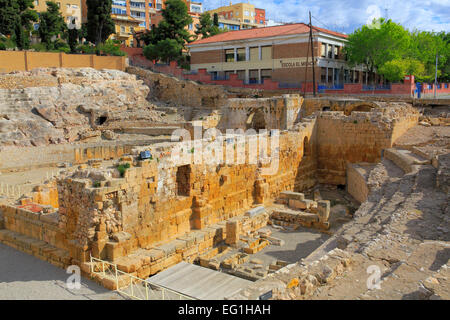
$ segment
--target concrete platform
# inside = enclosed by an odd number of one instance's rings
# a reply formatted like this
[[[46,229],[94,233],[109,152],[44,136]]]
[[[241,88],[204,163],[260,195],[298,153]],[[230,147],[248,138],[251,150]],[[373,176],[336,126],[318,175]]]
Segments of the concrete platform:
[[[253,283],[247,280],[195,265],[184,262],[181,262],[176,265],[161,272],[147,279],[149,283],[165,287],[196,299],[205,300],[223,300]]]

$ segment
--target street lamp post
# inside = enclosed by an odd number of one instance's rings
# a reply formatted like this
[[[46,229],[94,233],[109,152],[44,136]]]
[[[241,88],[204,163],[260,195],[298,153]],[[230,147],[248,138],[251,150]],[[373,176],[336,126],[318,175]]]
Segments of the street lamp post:
[[[434,91],[434,99],[436,99],[436,95],[437,83],[437,75],[438,59],[438,55],[436,52],[436,59],[435,72],[435,76]]]

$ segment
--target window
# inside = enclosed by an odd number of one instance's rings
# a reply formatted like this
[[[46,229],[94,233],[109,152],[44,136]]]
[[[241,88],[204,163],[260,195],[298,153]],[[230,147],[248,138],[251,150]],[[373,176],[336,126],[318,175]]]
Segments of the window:
[[[331,59],[332,59],[332,56],[333,52],[332,51],[333,47],[330,45],[328,45],[328,58]]]
[[[237,70],[238,79],[241,80],[245,80],[245,70]]]
[[[321,43],[321,57],[326,57],[326,45],[325,43]]]
[[[326,72],[327,74],[327,68],[322,67],[321,70],[321,83],[325,83],[323,84],[327,83],[327,77]]]
[[[229,49],[225,50],[225,61],[228,62],[234,62],[234,49]]]
[[[271,79],[272,69],[262,69],[261,72],[261,80],[267,79]]]
[[[237,49],[237,61],[246,61],[246,52],[245,48],[241,48]]]
[[[340,48],[339,46],[335,46],[334,49],[334,57],[335,59],[339,59]]]
[[[259,60],[259,48],[257,47],[251,47],[250,50],[250,61],[255,61]]]
[[[267,60],[272,59],[272,46],[263,46],[262,48],[261,46],[262,56],[262,60]]]
[[[249,70],[249,83],[258,83],[259,79],[259,70]]]
[[[244,15],[247,16],[249,16],[249,11],[245,10],[247,11],[244,11]]]
[[[191,30],[193,29],[193,24],[192,23],[188,25],[188,29]]]

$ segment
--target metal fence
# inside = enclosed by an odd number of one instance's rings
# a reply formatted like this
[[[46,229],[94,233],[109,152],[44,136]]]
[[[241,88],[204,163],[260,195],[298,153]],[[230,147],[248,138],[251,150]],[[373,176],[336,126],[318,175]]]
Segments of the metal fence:
[[[301,83],[286,83],[280,82],[278,85],[279,88],[288,89],[298,89],[302,87]]]
[[[363,85],[362,91],[369,91],[386,90],[391,90],[391,85],[389,84],[386,84],[382,85]]]
[[[194,298],[153,283],[149,279],[145,280],[119,270],[116,264],[90,256],[91,266],[91,273],[97,274],[104,278],[108,278],[116,283],[117,292],[135,300],[198,300]]]

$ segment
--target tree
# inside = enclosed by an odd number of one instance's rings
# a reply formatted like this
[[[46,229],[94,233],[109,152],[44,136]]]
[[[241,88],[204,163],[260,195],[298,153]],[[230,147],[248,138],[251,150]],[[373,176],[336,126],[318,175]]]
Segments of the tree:
[[[150,60],[161,60],[167,62],[178,60],[180,58],[180,54],[182,47],[179,42],[174,39],[166,39],[160,41],[154,45],[149,45],[144,48],[143,52],[145,57]]]
[[[111,17],[112,5],[112,0],[86,0],[87,10],[87,40],[95,44],[96,46],[104,42],[108,39],[111,34],[115,32],[115,26],[113,21]]]
[[[0,0],[0,33],[11,36],[15,35],[15,30],[16,24],[18,17],[18,12],[19,10],[17,1],[13,0]]]
[[[219,28],[219,20],[218,13],[214,13],[213,16],[213,25],[218,28]]]
[[[79,42],[81,42],[85,39],[87,39],[88,32],[87,31],[87,23],[82,23],[81,28],[78,33],[78,38]]]
[[[446,64],[447,64],[450,58],[450,47],[442,33],[440,34],[434,32],[420,31],[415,31],[411,33],[411,44],[409,52],[409,56],[420,61],[424,64],[425,68],[424,74],[418,78],[419,80],[430,81],[434,81],[435,73],[436,55],[438,55],[438,78],[444,77]]]
[[[385,20],[382,18],[377,22],[370,26],[365,25],[349,35],[347,44],[345,48],[349,63],[352,65],[361,64],[365,65],[368,71],[372,73],[379,69],[387,62],[396,59],[402,58],[409,47],[409,40],[410,42],[409,32],[400,25],[395,23],[390,20]]]
[[[145,34],[142,38],[147,46],[144,49],[144,55],[146,51],[147,53],[146,57],[153,60],[174,61],[182,60],[183,51],[185,50],[185,44],[194,40],[192,36],[188,31],[186,27],[192,23],[192,19],[188,13],[187,5],[181,0],[166,0],[166,8],[162,10],[162,14],[163,20],[154,28],[149,32]],[[168,46],[167,48],[163,46]]]
[[[203,13],[200,17],[199,22],[201,22],[197,25],[197,29],[195,32],[197,36],[201,36],[203,38],[208,38],[208,37],[216,35],[222,32],[219,27],[218,18],[218,16],[215,12],[214,16],[214,20],[212,20],[210,14],[206,13]]]
[[[419,61],[414,59],[407,58],[405,59],[395,59],[387,62],[377,71],[381,74],[388,80],[391,82],[399,82],[404,79],[404,76],[413,74],[416,78],[420,78],[425,72],[425,68],[423,64]]]
[[[67,26],[59,10],[58,6],[55,2],[51,1],[47,1],[47,11],[41,13],[39,29],[39,35],[41,39],[41,43],[45,44],[48,50],[54,49],[54,40],[59,37],[65,34],[67,30]]]
[[[10,36],[12,39],[20,49],[29,48],[29,37],[32,27],[32,22],[38,21],[38,16],[36,11],[32,10],[34,7],[33,0],[0,0],[0,33]]]
[[[77,51],[77,47],[79,40],[80,30],[76,29],[75,24],[75,17],[72,22],[72,26],[68,31],[68,42],[70,49],[71,52],[74,53]]]

